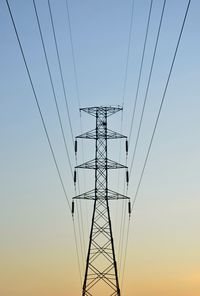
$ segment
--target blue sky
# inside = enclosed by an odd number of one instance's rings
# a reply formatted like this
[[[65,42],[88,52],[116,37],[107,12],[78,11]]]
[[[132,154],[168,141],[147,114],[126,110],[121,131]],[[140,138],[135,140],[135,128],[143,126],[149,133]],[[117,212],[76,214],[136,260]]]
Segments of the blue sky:
[[[0,42],[1,46],[0,67],[0,133],[1,137],[0,172],[1,185],[0,190],[0,214],[1,252],[4,258],[22,258],[24,252],[33,258],[36,250],[40,251],[50,246],[64,253],[64,245],[69,252],[74,249],[71,219],[59,182],[42,126],[5,2],[0,1]],[[177,250],[183,246],[185,262],[191,262],[191,271],[195,259],[188,257],[190,253],[198,255],[199,240],[198,236],[199,222],[198,215],[200,191],[199,187],[200,143],[199,131],[200,89],[200,43],[199,36],[200,20],[199,16],[200,1],[192,0],[189,12],[164,104],[149,160],[134,212],[136,232],[130,231],[130,247],[138,256],[140,248],[148,256],[148,250],[143,243],[147,241],[152,246],[154,257],[157,244],[162,249],[164,240],[169,248],[168,257],[174,252],[180,260]],[[112,105],[121,104],[130,19],[131,1],[78,1],[69,1],[69,5],[80,96],[81,107],[107,104]],[[10,3],[43,113],[67,189],[69,200],[74,194],[73,185],[61,136],[33,7],[32,1],[12,1]],[[168,0],[166,6],[149,94],[133,175],[130,181],[129,194],[133,196],[141,170],[174,51],[187,2],[179,0]],[[128,136],[137,81],[149,5],[149,1],[144,0],[140,1],[135,0],[135,4],[126,93],[124,107],[123,132]],[[64,0],[51,1],[67,92],[70,111],[75,136],[80,133],[79,117],[68,25]],[[60,80],[48,10],[47,1],[36,1],[61,113],[71,157],[74,165],[73,148]],[[153,4],[152,16],[139,95],[139,100],[130,148],[133,146],[145,91],[161,9],[163,1],[155,0]],[[94,128],[94,120],[86,115],[82,115],[83,131]],[[110,122],[110,128],[120,132],[120,115],[116,114]],[[1,292],[7,295],[28,295],[19,286],[16,293],[10,294],[4,284]],[[94,148],[84,148],[85,159],[93,158]],[[113,159],[118,160],[119,147],[111,144]],[[131,252],[128,270],[133,268],[133,262],[139,263]],[[112,188],[117,189],[113,176],[110,183]],[[88,189],[94,186],[92,180],[85,185]],[[80,144],[78,161],[82,162]],[[80,173],[82,190],[83,191],[83,173]],[[161,257],[165,265],[166,259],[163,253]],[[141,262],[145,276],[145,262]],[[123,152],[121,162],[126,161]],[[22,267],[17,261],[19,273]],[[76,292],[76,283],[71,289]],[[73,253],[74,265],[77,261]],[[146,295],[141,290],[139,295]],[[123,181],[123,173],[119,176]],[[64,240],[68,236],[72,240]],[[66,263],[70,258],[66,255]],[[178,264],[177,271],[182,268]],[[69,272],[66,266],[64,272]],[[31,260],[27,259],[31,266]]]

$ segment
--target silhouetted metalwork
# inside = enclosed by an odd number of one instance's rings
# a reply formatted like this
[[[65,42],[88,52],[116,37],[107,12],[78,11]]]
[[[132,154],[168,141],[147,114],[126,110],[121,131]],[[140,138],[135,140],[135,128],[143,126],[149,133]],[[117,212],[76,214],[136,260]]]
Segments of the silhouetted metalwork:
[[[96,295],[95,288],[98,289],[98,284],[103,282],[108,288],[110,296],[120,296],[120,291],[117,266],[114,245],[109,205],[109,200],[126,199],[130,198],[109,189],[108,188],[108,169],[127,168],[127,167],[107,158],[107,143],[108,139],[114,139],[127,138],[120,134],[112,131],[107,128],[107,118],[117,112],[123,109],[120,107],[101,107],[80,108],[80,110],[85,112],[95,117],[96,119],[96,128],[93,130],[78,136],[76,138],[94,139],[96,147],[95,152],[95,159],[86,162],[80,165],[76,166],[76,168],[91,169],[95,169],[95,189],[89,191],[72,198],[76,199],[94,200],[94,204],[88,250],[82,294],[84,296],[89,296]],[[76,153],[77,151],[77,143],[76,145]]]

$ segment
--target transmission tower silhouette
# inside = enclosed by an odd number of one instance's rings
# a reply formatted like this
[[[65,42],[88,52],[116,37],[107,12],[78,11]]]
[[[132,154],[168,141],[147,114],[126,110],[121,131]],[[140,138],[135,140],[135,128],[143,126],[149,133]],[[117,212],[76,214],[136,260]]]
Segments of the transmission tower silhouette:
[[[88,248],[83,286],[82,291],[82,296],[90,296],[97,295],[97,291],[101,290],[101,296],[103,292],[111,296],[121,296],[120,292],[118,272],[114,244],[109,204],[109,200],[128,199],[128,210],[130,215],[130,199],[124,195],[111,190],[108,187],[108,170],[113,169],[126,168],[126,180],[128,183],[128,171],[127,166],[123,165],[111,160],[107,158],[108,152],[108,140],[126,138],[126,153],[128,153],[128,146],[127,137],[111,130],[107,128],[107,118],[119,111],[123,111],[121,107],[103,106],[97,107],[81,108],[80,111],[83,111],[95,117],[96,119],[96,128],[90,131],[76,137],[75,144],[75,153],[77,153],[77,140],[78,138],[95,140],[95,158],[75,167],[74,176],[74,181],[76,184],[76,169],[95,169],[95,187],[94,189],[74,197],[72,203],[72,214],[74,214],[74,199],[93,200],[94,202],[91,227]]]

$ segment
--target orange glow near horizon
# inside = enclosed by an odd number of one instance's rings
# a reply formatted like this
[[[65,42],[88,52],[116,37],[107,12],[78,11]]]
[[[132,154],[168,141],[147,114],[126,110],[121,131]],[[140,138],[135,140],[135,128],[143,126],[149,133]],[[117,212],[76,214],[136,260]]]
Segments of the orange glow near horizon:
[[[18,253],[14,254],[8,259],[4,259],[1,263],[1,268],[4,272],[1,275],[1,295],[8,296],[12,295],[17,296],[52,296],[81,295],[81,285],[77,270],[77,266],[75,261],[76,257],[67,257],[63,250],[58,257],[58,250],[55,250],[56,257],[52,252],[35,253],[34,256],[30,253],[20,253],[18,249]],[[155,260],[155,264],[145,258],[129,258],[127,266],[122,294],[124,296],[130,296],[134,295],[141,296],[192,296],[196,296],[200,295],[200,275],[197,265],[193,267],[185,262],[173,262],[167,263],[164,258],[160,258],[162,263]],[[95,296],[104,296],[101,291],[95,293]],[[168,265],[171,265],[170,270]],[[131,265],[135,268],[130,267]]]

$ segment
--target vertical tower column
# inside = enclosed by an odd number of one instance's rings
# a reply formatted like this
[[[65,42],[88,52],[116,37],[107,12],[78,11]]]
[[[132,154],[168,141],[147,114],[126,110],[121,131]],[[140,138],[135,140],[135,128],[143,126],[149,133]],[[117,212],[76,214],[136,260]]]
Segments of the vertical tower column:
[[[121,168],[126,168],[126,167],[108,159],[108,139],[124,138],[124,136],[107,129],[107,117],[122,109],[121,108],[109,107],[93,107],[81,109],[96,117],[96,129],[77,137],[79,138],[95,139],[95,159],[78,166],[77,168],[95,169],[95,189],[75,197],[73,198],[86,199],[93,199],[94,203],[88,250],[86,264],[82,295],[83,296],[100,295],[107,295],[120,296],[120,292],[117,267],[111,221],[109,205],[109,199],[128,198],[108,189],[108,169]]]

